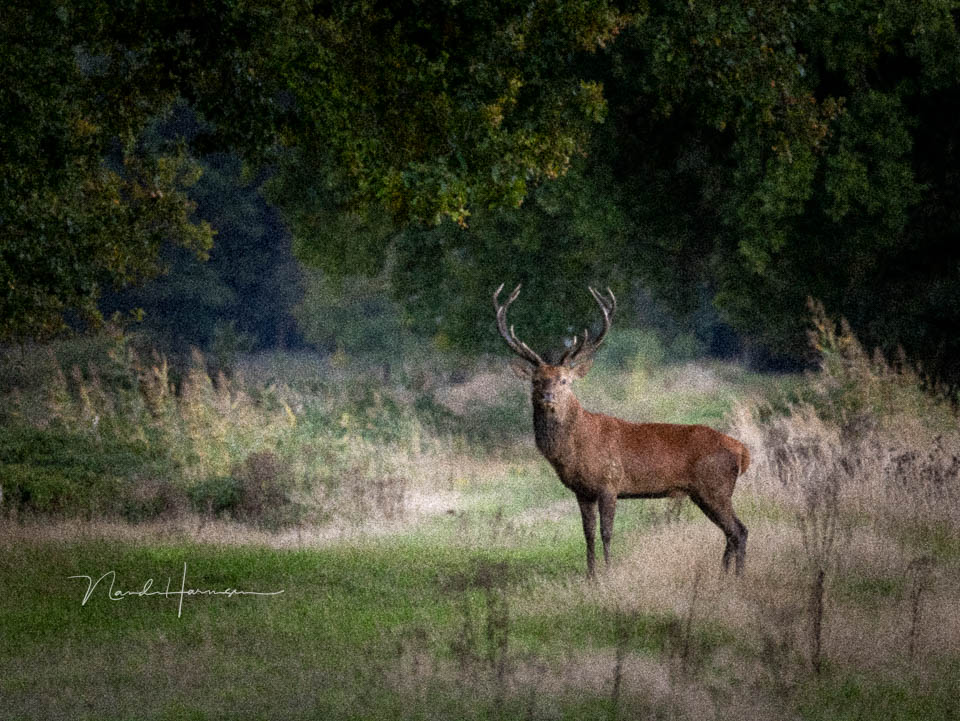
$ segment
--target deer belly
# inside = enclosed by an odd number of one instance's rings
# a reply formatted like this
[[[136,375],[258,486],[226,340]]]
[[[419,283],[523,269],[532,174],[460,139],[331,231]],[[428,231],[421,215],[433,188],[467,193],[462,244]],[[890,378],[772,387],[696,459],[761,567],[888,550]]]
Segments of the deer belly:
[[[621,482],[618,486],[618,496],[625,498],[633,497],[638,498],[652,498],[673,497],[685,493],[684,475],[675,468],[668,465],[654,466],[637,464],[635,467],[626,467]]]
[[[599,462],[587,463],[580,460],[572,462],[552,461],[551,462],[561,482],[569,489],[579,496],[584,496],[590,498],[605,492],[613,493],[619,496],[629,486],[624,468],[616,457],[608,457]]]

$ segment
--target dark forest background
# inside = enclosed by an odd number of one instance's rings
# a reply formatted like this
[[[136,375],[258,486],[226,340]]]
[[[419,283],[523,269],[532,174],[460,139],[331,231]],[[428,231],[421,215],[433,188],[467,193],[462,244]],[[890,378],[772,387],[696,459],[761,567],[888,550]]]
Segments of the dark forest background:
[[[325,350],[396,352],[407,341],[472,352],[498,348],[488,297],[498,284],[524,282],[525,300],[512,313],[527,342],[550,349],[596,315],[586,285],[611,286],[622,302],[618,324],[656,329],[677,355],[740,355],[758,367],[797,367],[807,359],[808,297],[848,319],[864,344],[920,364],[932,380],[960,382],[960,250],[957,227],[960,157],[960,2],[932,0],[609,2],[204,2],[14,2],[0,15],[0,334],[7,343],[94,327],[112,315],[163,348],[232,351],[310,345]]]

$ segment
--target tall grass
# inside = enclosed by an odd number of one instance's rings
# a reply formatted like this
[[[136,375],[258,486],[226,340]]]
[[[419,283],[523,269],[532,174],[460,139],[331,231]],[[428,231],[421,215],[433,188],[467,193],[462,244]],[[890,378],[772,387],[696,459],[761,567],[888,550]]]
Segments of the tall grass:
[[[17,517],[36,515],[115,517],[136,521],[197,515],[201,521],[223,517],[271,528],[336,523],[349,527],[370,520],[388,524],[399,522],[416,497],[445,488],[456,490],[499,465],[525,464],[536,457],[531,444],[528,389],[504,372],[502,360],[463,359],[450,354],[418,354],[384,363],[338,354],[325,358],[310,353],[242,355],[226,373],[220,364],[195,351],[187,358],[170,359],[139,346],[135,337],[111,334],[41,346],[7,349],[0,354],[0,460],[3,494],[0,512]],[[648,346],[641,345],[632,356],[622,347],[609,364],[600,363],[581,391],[590,406],[638,420],[720,420],[733,397],[716,369],[694,363],[657,369]]]
[[[811,346],[819,353],[820,365],[790,399],[779,398],[767,403],[739,403],[732,415],[732,432],[754,449],[754,471],[750,477],[750,491],[791,514],[802,544],[801,574],[808,586],[807,627],[810,665],[819,673],[823,665],[824,627],[830,576],[853,572],[864,559],[852,550],[855,536],[866,536],[897,585],[912,577],[912,607],[907,634],[910,658],[914,658],[918,634],[921,596],[929,581],[929,572],[938,557],[954,565],[960,545],[960,425],[950,400],[927,389],[919,374],[902,361],[892,366],[881,354],[867,355],[845,320],[838,323],[827,317],[821,305],[812,302]]]
[[[731,415],[731,431],[759,453],[754,453],[756,472],[751,474],[753,491],[796,507],[809,537],[811,552],[820,563],[830,556],[839,513],[845,525],[869,524],[908,535],[919,534],[928,540],[942,529],[960,527],[960,423],[949,399],[926,389],[920,375],[903,362],[892,366],[879,354],[867,355],[844,320],[837,324],[825,316],[821,305],[813,304],[812,346],[820,353],[820,367],[788,398],[776,398],[769,402],[739,402]]]
[[[315,355],[297,357],[294,364],[274,369],[257,360],[238,364],[233,373],[212,372],[206,358],[198,352],[178,368],[161,355],[136,352],[125,338],[117,336],[82,342],[80,349],[67,345],[8,350],[0,361],[0,454],[3,513],[16,516],[36,514],[110,516],[140,520],[192,512],[207,518],[224,516],[274,527],[323,522],[335,517],[354,523],[370,517],[390,521],[402,514],[412,477],[437,477],[436,467],[454,472],[449,462],[432,463],[438,455],[455,456],[454,413],[438,402],[425,381],[432,369],[404,367],[386,384],[377,367],[333,368]],[[477,434],[489,438],[505,432],[490,422],[476,427]]]

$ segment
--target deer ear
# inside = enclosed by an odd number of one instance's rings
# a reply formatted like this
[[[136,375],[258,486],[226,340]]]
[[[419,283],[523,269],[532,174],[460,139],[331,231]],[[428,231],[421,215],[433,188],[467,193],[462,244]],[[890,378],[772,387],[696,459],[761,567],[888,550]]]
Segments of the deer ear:
[[[510,361],[510,368],[517,377],[523,380],[530,380],[533,373],[533,366],[528,362],[519,358],[515,358]]]
[[[585,377],[591,368],[594,360],[590,358],[576,365],[572,370],[574,377],[579,379]]]

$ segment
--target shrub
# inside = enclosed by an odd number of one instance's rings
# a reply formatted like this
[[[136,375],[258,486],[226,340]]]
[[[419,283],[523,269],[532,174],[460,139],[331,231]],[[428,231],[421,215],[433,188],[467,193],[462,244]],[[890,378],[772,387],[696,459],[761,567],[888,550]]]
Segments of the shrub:
[[[860,517],[882,525],[908,525],[915,529],[933,529],[937,524],[960,525],[960,457],[954,449],[960,447],[960,427],[947,399],[924,389],[920,376],[903,362],[893,367],[880,355],[866,355],[846,321],[833,322],[818,303],[810,302],[813,319],[811,343],[820,356],[820,372],[810,374],[792,401],[778,401],[776,412],[770,407],[741,405],[734,415],[734,433],[754,451],[756,468],[752,475],[763,491],[776,495],[797,509],[802,532],[810,532],[809,523],[824,540],[832,538],[837,512],[847,512],[847,524]]]
[[[657,331],[646,329],[622,329],[617,333],[607,338],[604,343],[603,357],[605,362],[616,368],[633,371],[648,370],[663,364],[666,359],[666,352],[662,341]]]
[[[76,482],[61,470],[38,467],[22,464],[10,464],[1,466],[4,480],[4,501],[6,510],[18,512],[60,513],[71,507],[75,507],[80,494]]]
[[[293,486],[293,476],[291,466],[269,451],[261,451],[249,454],[244,462],[235,468],[233,474],[237,480],[238,490],[237,512],[240,518],[270,527],[279,527],[296,521],[295,505],[290,497]]]
[[[207,517],[215,517],[225,514],[234,515],[238,507],[240,496],[239,482],[235,478],[228,476],[218,476],[201,480],[193,485],[188,489],[187,494],[195,511]]]
[[[115,515],[119,510],[122,497],[122,479],[112,475],[103,475],[80,471],[76,468],[64,469],[24,464],[0,464],[0,475],[3,479],[3,508],[6,513],[36,513],[63,516],[83,515],[88,517],[100,515]]]
[[[843,426],[877,422],[895,428],[905,421],[912,423],[919,420],[930,430],[957,429],[956,413],[946,397],[927,388],[920,374],[910,366],[902,352],[896,364],[890,364],[879,350],[871,356],[863,348],[845,318],[837,322],[827,315],[822,303],[811,299],[808,303],[811,313],[810,345],[818,357],[819,372],[809,376],[804,400],[812,404],[819,415]]]
[[[133,523],[165,517],[176,517],[181,515],[188,509],[189,499],[186,493],[172,482],[155,476],[147,476],[129,481],[122,502],[122,516]]]

